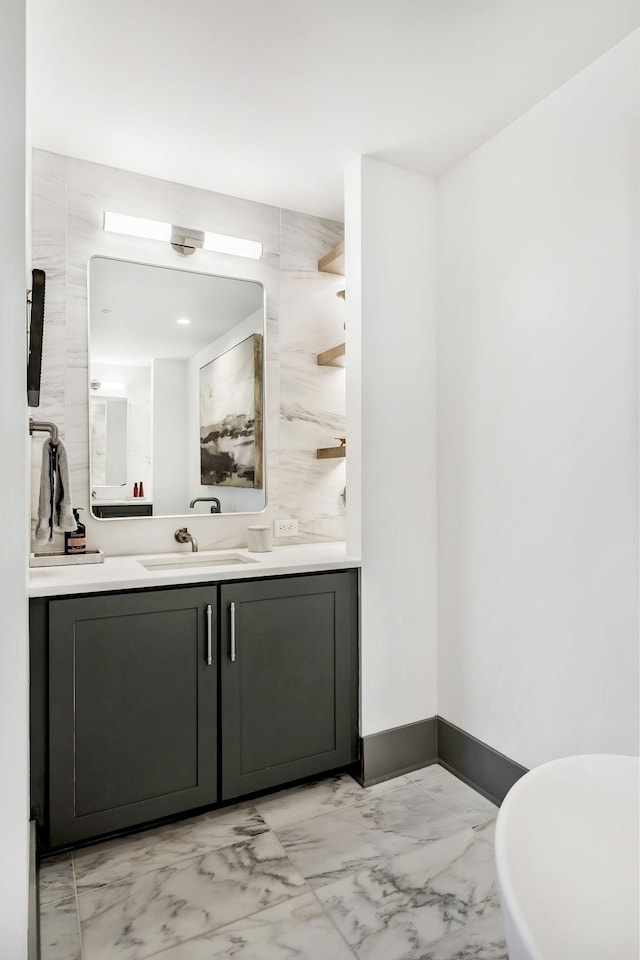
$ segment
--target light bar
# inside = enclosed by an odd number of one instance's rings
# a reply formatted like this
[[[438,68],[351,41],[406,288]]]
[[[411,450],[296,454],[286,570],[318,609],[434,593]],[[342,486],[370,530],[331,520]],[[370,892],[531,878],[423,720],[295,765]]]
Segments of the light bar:
[[[104,230],[108,232],[114,232],[126,235],[168,242],[171,242],[172,225],[168,223],[121,214],[104,211]]]
[[[261,242],[243,239],[209,232],[205,232],[204,249],[211,251],[239,256],[258,260],[262,257],[263,246]]]
[[[261,242],[204,231],[204,239],[201,231],[195,229],[191,230],[163,222],[105,211],[103,226],[105,231],[171,243],[176,251],[184,255],[192,253],[199,247],[209,251],[259,260],[262,256],[263,246]]]

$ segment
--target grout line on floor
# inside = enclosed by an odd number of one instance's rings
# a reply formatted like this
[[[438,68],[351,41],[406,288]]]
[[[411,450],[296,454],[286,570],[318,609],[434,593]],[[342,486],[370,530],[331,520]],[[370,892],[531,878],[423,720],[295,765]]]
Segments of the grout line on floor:
[[[120,883],[136,880],[140,877],[202,857],[230,847],[250,842],[266,833],[273,833],[272,828],[264,821],[266,830],[252,836],[234,840],[219,846],[203,848],[198,852],[172,860],[159,866],[145,868],[141,871],[114,879],[108,882],[78,890],[77,880],[75,880],[77,897],[108,888]],[[83,850],[91,849],[84,846]],[[74,879],[75,877],[75,866],[74,868]],[[162,844],[161,839],[158,844]]]
[[[73,851],[71,854],[71,863],[73,879],[76,910],[76,915],[80,948],[80,952],[81,960],[85,960],[82,926],[80,918],[79,902],[78,897],[78,891],[76,878],[75,861]]]
[[[276,827],[273,827],[265,816],[258,810],[259,815],[263,818],[268,825],[270,830],[274,831],[280,829],[284,829],[306,821],[312,820],[334,813],[343,808],[357,805],[364,802],[383,798],[402,788],[410,786],[420,785],[411,781],[407,781],[379,793],[371,795],[366,795],[347,801],[341,803],[319,813],[312,814],[311,816],[301,816],[300,818],[283,823]],[[365,791],[373,788],[360,788]],[[355,780],[353,782],[359,786]]]

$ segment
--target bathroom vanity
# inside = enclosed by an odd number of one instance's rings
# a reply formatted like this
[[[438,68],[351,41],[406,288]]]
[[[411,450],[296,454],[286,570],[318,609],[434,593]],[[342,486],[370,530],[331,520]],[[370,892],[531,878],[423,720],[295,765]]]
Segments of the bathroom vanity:
[[[357,755],[358,601],[358,564],[344,558],[344,548],[324,544],[280,548],[255,563],[245,551],[233,551],[244,561],[170,569],[131,557],[107,559],[102,569],[31,570],[31,774],[33,815],[38,822],[40,850],[55,849],[236,798],[354,763]]]

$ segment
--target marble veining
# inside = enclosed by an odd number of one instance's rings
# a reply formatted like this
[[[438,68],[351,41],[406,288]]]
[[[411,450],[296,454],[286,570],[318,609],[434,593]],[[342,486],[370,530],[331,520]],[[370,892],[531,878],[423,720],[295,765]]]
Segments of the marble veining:
[[[74,863],[77,888],[80,893],[158,869],[181,860],[191,859],[210,850],[221,848],[259,835],[269,830],[263,819],[251,805],[240,805],[229,811],[225,809],[119,839],[109,841],[77,851],[74,855]]]
[[[305,890],[306,884],[285,854],[274,834],[264,833],[255,838],[92,891],[80,894],[78,900],[85,960],[138,960],[297,895]]]
[[[498,807],[449,773],[429,782],[422,782],[425,788],[435,799],[444,803],[457,817],[470,826],[476,826],[496,819]]]
[[[313,895],[306,894],[260,912],[163,952],[158,958],[164,960],[353,960],[353,954]]]
[[[182,821],[52,857],[40,867],[42,960],[274,960],[507,960],[494,868],[493,847],[496,808],[441,767],[433,766],[364,789],[346,774],[334,775]]]
[[[64,853],[49,859],[40,864],[39,871],[39,896],[41,904],[53,902],[75,896],[74,875],[71,853]]]
[[[354,805],[344,807],[332,814],[297,823],[278,831],[285,848],[312,887],[317,888],[339,878],[353,873],[380,859],[428,846],[432,842],[456,833],[463,825],[447,808],[436,801],[420,786],[409,785]]]
[[[368,788],[363,788],[347,774],[337,774],[321,780],[282,790],[265,799],[256,801],[256,808],[273,831],[301,820],[306,820],[335,810],[346,805],[358,803],[367,797],[375,797],[407,784],[407,777],[395,778]]]
[[[502,916],[499,910],[495,910],[479,920],[466,925],[456,932],[430,946],[421,956],[421,960],[508,960]]]
[[[41,956],[40,960],[82,960],[82,951],[76,896],[58,902],[45,904],[41,907],[40,916]]]
[[[317,895],[361,960],[423,960],[426,947],[499,907],[492,848],[469,827],[457,833],[430,845],[426,844],[405,854],[381,860],[366,870],[319,889]]]

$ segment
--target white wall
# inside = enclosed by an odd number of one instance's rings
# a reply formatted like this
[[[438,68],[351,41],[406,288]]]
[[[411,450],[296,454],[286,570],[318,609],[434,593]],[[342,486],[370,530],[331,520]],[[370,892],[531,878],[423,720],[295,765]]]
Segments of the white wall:
[[[152,363],[153,392],[152,445],[153,507],[154,515],[163,516],[187,514],[189,499],[186,478],[186,468],[188,448],[187,415],[188,380],[188,362],[183,360],[154,359]]]
[[[346,170],[345,191],[347,346],[347,426],[348,550],[363,556],[361,670],[362,735],[366,735],[430,717],[436,713],[436,533],[435,212],[435,183],[425,177],[364,157]]]
[[[152,442],[152,372],[150,366],[138,366],[97,362],[91,364],[91,377],[103,382],[122,383],[122,387],[113,389],[106,387],[91,393],[91,397],[123,396],[128,401],[127,420],[126,479],[127,487],[114,493],[115,496],[132,496],[134,483],[143,481],[146,499],[153,499]],[[32,514],[37,510],[37,488],[32,494]],[[94,480],[92,490],[99,482]],[[90,475],[93,479],[93,470]]]
[[[526,766],[577,752],[637,752],[638,738],[638,33],[614,48],[439,180],[438,386],[439,714]]]
[[[0,205],[3,229],[0,233],[0,432],[2,446],[0,478],[0,498],[3,505],[2,534],[0,538],[0,602],[2,607],[0,690],[0,955],[21,960],[27,956],[28,897],[28,746],[27,735],[28,693],[27,680],[28,660],[26,578],[27,556],[27,461],[25,315],[26,236],[25,219],[26,189],[26,6],[21,0],[8,0],[3,4],[0,37],[0,71],[2,148],[0,152]]]

